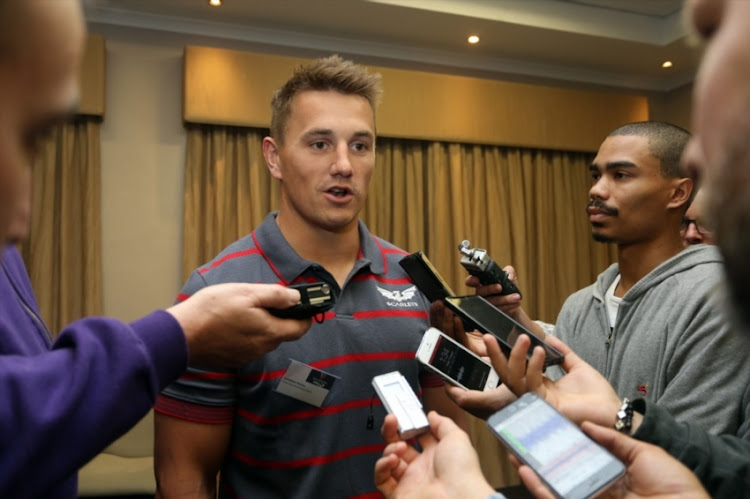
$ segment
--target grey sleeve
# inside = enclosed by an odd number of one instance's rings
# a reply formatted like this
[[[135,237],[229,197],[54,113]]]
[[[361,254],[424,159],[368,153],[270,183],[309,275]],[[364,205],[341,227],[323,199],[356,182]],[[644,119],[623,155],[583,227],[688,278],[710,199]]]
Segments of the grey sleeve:
[[[673,414],[679,414],[679,420],[699,425],[714,434],[736,433],[743,419],[742,397],[750,381],[750,364],[746,360],[747,347],[739,336],[733,333],[727,320],[719,311],[719,307],[714,300],[705,300],[694,309],[683,309],[686,321],[675,325],[675,329],[682,329],[680,339],[669,360],[668,374],[669,382],[662,394],[655,402]]]
[[[636,439],[662,447],[671,455],[679,460],[694,472],[712,497],[747,497],[750,492],[750,438],[742,438],[732,435],[712,435],[694,424],[678,422],[665,410],[657,405],[638,398],[634,403],[635,410],[644,414],[643,422],[633,435]]]

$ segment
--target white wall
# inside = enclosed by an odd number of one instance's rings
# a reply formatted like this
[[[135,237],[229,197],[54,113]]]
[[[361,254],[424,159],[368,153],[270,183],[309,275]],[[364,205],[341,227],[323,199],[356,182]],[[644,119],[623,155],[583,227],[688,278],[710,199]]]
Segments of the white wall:
[[[107,65],[106,114],[101,130],[103,271],[104,313],[127,321],[172,303],[181,285],[180,267],[182,240],[182,196],[185,134],[181,120],[182,70],[182,52],[184,43],[146,31],[133,32],[92,28],[92,32],[104,35],[106,40]]]

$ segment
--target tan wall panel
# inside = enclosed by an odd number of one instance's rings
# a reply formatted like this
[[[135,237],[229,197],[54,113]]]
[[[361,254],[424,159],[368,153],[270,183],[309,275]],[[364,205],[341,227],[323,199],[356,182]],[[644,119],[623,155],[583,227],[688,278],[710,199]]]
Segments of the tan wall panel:
[[[383,103],[378,111],[378,132],[382,135],[423,139],[547,148],[563,150],[597,150],[604,136],[611,130],[624,123],[648,119],[648,103],[645,97],[608,93],[598,93],[474,78],[383,68],[376,69],[383,74],[385,91]]]
[[[270,123],[270,102],[274,91],[288,79],[295,67],[308,61],[308,59],[283,57],[205,47],[185,46],[184,118],[186,122],[258,127],[268,127]]]
[[[382,136],[547,148],[565,150],[596,151],[606,133],[620,124],[649,118],[647,97],[612,93],[592,92],[380,67],[370,67],[383,75],[384,91],[383,101],[378,110],[377,124],[378,132]],[[290,75],[294,67],[308,60],[203,47],[187,46],[185,53],[184,120],[188,122],[244,126],[267,127],[270,121],[269,101],[273,93]]]
[[[86,41],[86,45],[80,71],[80,100],[77,112],[80,114],[100,116],[104,117],[105,109],[105,77],[106,65],[105,42],[103,37],[98,35],[89,35]]]
[[[691,129],[692,94],[693,88],[693,84],[689,84],[666,93],[660,93],[649,97],[650,119],[669,122],[689,130]]]

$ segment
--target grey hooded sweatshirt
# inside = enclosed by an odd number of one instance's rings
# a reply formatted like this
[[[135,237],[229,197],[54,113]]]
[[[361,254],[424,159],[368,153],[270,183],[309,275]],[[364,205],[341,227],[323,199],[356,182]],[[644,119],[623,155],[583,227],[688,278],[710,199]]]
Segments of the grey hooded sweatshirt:
[[[595,283],[571,295],[564,304],[557,321],[554,334],[571,347],[579,356],[592,365],[610,381],[619,396],[634,399],[641,397],[664,408],[679,421],[694,423],[715,434],[736,432],[742,422],[744,410],[742,403],[743,394],[750,381],[750,363],[746,354],[748,346],[744,340],[733,333],[722,309],[720,284],[724,267],[718,249],[712,246],[698,245],[689,247],[657,267],[635,284],[624,296],[618,310],[616,324],[610,325],[603,295],[620,272],[616,263],[599,275]]]

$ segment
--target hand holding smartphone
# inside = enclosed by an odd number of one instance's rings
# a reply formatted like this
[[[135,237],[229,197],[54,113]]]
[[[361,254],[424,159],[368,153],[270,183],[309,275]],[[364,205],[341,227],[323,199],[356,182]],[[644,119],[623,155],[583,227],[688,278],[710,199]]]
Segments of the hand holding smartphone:
[[[588,498],[604,490],[626,472],[624,464],[588,436],[584,432],[535,393],[530,392],[491,416],[487,422],[490,429],[510,450],[520,461],[532,468],[557,497],[569,499]]]
[[[483,297],[478,295],[459,297],[446,297],[443,302],[468,325],[484,333],[491,334],[497,338],[500,347],[508,354],[520,334],[525,334],[530,337],[532,347],[527,354],[528,359],[531,355],[535,346],[542,346],[545,351],[545,360],[544,367],[561,363],[564,358],[561,352],[549,345],[513,319],[493,305]]]
[[[417,360],[429,370],[452,384],[468,390],[489,390],[497,387],[500,381],[497,373],[490,364],[459,343],[432,326],[425,333],[415,356]]]

